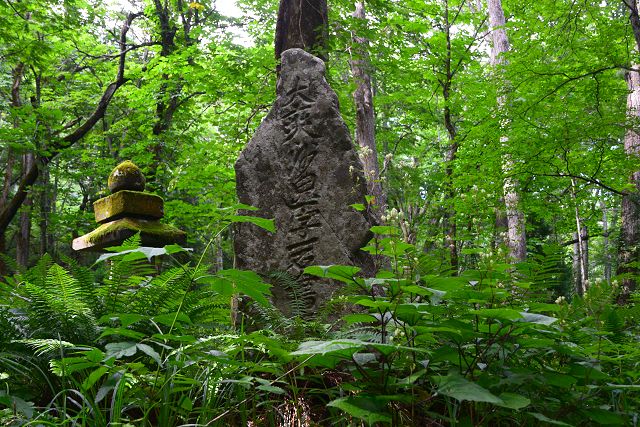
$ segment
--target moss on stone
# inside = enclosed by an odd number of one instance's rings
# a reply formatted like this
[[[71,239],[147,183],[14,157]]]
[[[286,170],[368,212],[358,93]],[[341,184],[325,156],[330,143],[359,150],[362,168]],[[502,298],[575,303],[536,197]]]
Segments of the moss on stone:
[[[138,191],[123,190],[98,200],[93,204],[96,221],[101,223],[125,216],[131,215],[149,219],[159,219],[164,216],[163,205],[163,199],[158,196]]]
[[[129,160],[126,160],[114,168],[108,178],[108,188],[113,193],[122,190],[144,191],[146,180],[139,167]]]
[[[106,247],[119,245],[126,239],[139,232],[141,236],[142,245],[160,247],[165,245],[174,243],[183,244],[186,242],[186,233],[172,226],[160,222],[156,220],[150,220],[130,218],[123,218],[103,224],[93,231],[85,235],[74,240],[73,247],[76,250],[98,250]]]

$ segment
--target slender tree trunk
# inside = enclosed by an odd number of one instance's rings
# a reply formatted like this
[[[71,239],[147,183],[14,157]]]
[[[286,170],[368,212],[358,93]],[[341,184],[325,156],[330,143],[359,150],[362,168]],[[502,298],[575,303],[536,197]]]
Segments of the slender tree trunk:
[[[30,195],[24,201],[20,214],[19,228],[16,241],[16,261],[19,266],[27,268],[29,260],[31,229],[31,210],[34,201]],[[27,153],[23,155],[23,164],[22,168],[24,175],[31,169],[35,160],[33,153]]]
[[[574,244],[574,266],[575,288],[576,293],[581,296],[585,293],[588,287],[588,235],[587,228],[582,224],[577,199],[576,180],[572,177],[571,184],[571,193],[574,204],[576,227],[576,233],[573,234],[576,241]]]
[[[446,202],[450,204],[447,208],[444,218],[445,236],[445,241],[449,254],[450,264],[454,274],[457,274],[459,264],[457,242],[457,233],[456,214],[454,202],[456,196],[453,181],[453,177],[454,163],[456,159],[459,146],[456,138],[457,134],[457,130],[453,120],[450,106],[451,98],[451,89],[453,80],[452,65],[451,31],[449,17],[449,5],[447,0],[445,3],[445,24],[444,28],[446,40],[446,52],[444,72],[444,80],[440,80],[444,102],[444,124],[446,129],[449,142],[449,146],[445,156],[446,194]]]
[[[350,62],[352,73],[357,87],[353,95],[356,112],[356,139],[360,148],[367,185],[367,193],[374,197],[375,206],[374,213],[378,221],[386,208],[386,195],[382,187],[375,136],[375,117],[372,86],[371,81],[371,69],[368,52],[368,40],[355,34],[353,38],[354,46],[352,58]],[[358,24],[366,25],[366,17],[364,0],[356,1],[356,9],[353,16]]]
[[[588,263],[588,243],[589,239],[587,227],[582,226],[579,233],[573,233],[575,243],[573,245],[573,266],[574,286],[575,292],[582,297],[588,288],[588,280],[589,276]]]
[[[47,253],[53,254],[53,240],[49,226],[51,214],[51,207],[54,202],[52,189],[50,183],[50,174],[49,165],[45,165],[43,169],[41,178],[42,188],[40,194],[40,219],[39,223],[40,235],[40,254],[41,256]]]
[[[503,169],[505,176],[503,183],[503,191],[507,223],[507,241],[511,261],[516,262],[524,261],[526,257],[526,243],[525,218],[520,206],[520,197],[518,191],[519,184],[517,179],[510,176],[513,170],[513,161],[509,155],[504,155],[503,160]],[[504,55],[510,49],[505,27],[505,18],[501,0],[488,0],[489,23],[491,28],[492,49],[490,61],[500,77],[503,73],[501,69],[505,64]],[[498,98],[498,111],[504,111],[505,103],[505,96],[501,94]],[[506,146],[509,138],[504,134],[500,139],[501,145]],[[501,77],[503,87],[506,87],[506,81]],[[504,119],[502,125],[504,131],[507,124]]]
[[[492,251],[496,252],[496,250],[504,245],[506,241],[505,238],[508,229],[507,220],[506,214],[503,208],[504,206],[504,199],[500,198],[497,206],[494,210],[495,214],[494,227],[494,237],[492,241]]]
[[[0,211],[2,211],[6,205],[9,197],[13,176],[13,166],[15,157],[13,151],[9,147],[6,151],[6,157],[3,186],[2,187],[2,191],[0,195]],[[5,230],[1,230],[0,235],[0,253],[5,254],[7,250],[6,243],[6,235]],[[4,262],[0,258],[0,275],[4,275],[8,273]]]
[[[603,233],[603,242],[604,264],[604,278],[607,283],[611,285],[612,268],[610,248],[609,239],[609,219],[606,205],[604,201],[600,199],[599,206],[602,211]]]
[[[326,0],[280,0],[275,35],[275,55],[277,62],[285,50],[293,48],[300,48],[321,58],[326,61],[328,26],[328,12]]]

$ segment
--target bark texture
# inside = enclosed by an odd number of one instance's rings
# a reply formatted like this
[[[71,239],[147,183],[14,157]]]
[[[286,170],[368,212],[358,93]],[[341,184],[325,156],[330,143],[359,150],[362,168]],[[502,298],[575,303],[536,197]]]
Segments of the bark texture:
[[[635,190],[622,198],[622,218],[620,262],[617,274],[625,274],[630,276],[637,275],[640,271],[628,264],[640,261],[640,209],[638,205],[638,198],[640,194],[640,171],[634,171],[629,178]],[[640,74],[636,71],[627,71],[626,78],[629,92],[627,98],[627,113],[629,118],[637,120],[640,118]],[[626,154],[631,157],[640,157],[640,136],[635,128],[629,128],[625,136],[624,145]],[[622,282],[621,302],[625,302],[628,296],[637,286],[637,279],[633,277],[625,277]],[[637,64],[632,68],[638,68]]]
[[[387,199],[381,181],[375,137],[375,116],[371,76],[371,67],[368,52],[368,40],[355,34],[353,38],[354,45],[351,63],[351,69],[357,87],[353,94],[356,111],[356,140],[361,150],[361,157],[367,182],[367,193],[375,197],[375,207],[374,214],[378,219],[385,210]],[[353,17],[364,25],[366,21],[365,6],[364,1],[358,1]]]
[[[327,0],[280,0],[275,37],[275,52],[276,60],[279,61],[283,52],[292,48],[300,48],[326,61],[326,52],[328,16]]]
[[[588,263],[588,245],[589,239],[587,227],[582,226],[579,233],[574,233],[574,238],[575,242],[573,245],[573,268],[574,286],[575,292],[582,297],[588,288],[588,280],[589,276]]]
[[[21,209],[18,232],[16,238],[16,261],[19,266],[26,267],[28,266],[31,236],[31,210],[33,203],[33,197],[29,196],[25,200]],[[27,153],[23,155],[22,164],[22,170],[26,172],[31,168],[34,163],[34,157],[33,153]]]
[[[526,243],[525,218],[520,206],[520,196],[518,192],[519,181],[511,176],[513,169],[513,161],[509,155],[505,155],[503,159],[503,169],[505,173],[505,178],[503,182],[503,190],[507,224],[507,241],[511,260],[515,262],[523,261],[526,257]],[[505,28],[505,18],[501,0],[488,0],[488,8],[492,45],[490,60],[492,65],[497,68],[501,75],[499,68],[505,64],[504,55],[510,48]],[[505,96],[498,96],[498,109],[503,111],[505,104]],[[505,146],[508,142],[508,137],[503,135],[500,142]],[[502,128],[507,123],[501,123]],[[507,86],[505,81],[502,86]]]

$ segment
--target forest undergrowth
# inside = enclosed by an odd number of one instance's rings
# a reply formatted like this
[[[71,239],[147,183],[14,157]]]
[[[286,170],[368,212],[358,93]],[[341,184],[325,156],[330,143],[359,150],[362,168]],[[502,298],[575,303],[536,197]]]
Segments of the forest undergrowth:
[[[141,247],[135,238],[99,258],[89,269],[66,257],[56,262],[46,255],[33,267],[3,278],[0,284],[0,408],[0,426],[204,426],[227,425],[265,426],[364,425],[426,426],[517,425],[637,425],[640,405],[640,298],[636,292],[627,306],[616,306],[617,284],[596,279],[584,297],[561,294],[563,252],[549,245],[516,266],[485,255],[481,249],[466,252],[476,259],[475,267],[455,276],[441,266],[440,260],[402,241],[396,227],[373,227],[377,237],[364,250],[387,259],[388,268],[371,277],[360,277],[358,268],[338,265],[308,267],[305,273],[344,285],[323,313],[311,318],[300,310],[286,318],[270,304],[270,284],[253,272],[228,269],[216,271],[201,262],[205,258],[174,245],[162,249]],[[337,322],[334,313],[344,313]]]

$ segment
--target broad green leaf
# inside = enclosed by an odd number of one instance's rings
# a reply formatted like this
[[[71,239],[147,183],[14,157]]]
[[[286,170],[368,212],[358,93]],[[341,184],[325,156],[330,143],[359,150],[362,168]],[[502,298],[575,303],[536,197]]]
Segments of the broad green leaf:
[[[101,366],[95,370],[83,381],[82,386],[83,389],[86,390],[90,389],[100,378],[108,372],[108,367],[104,366]]]
[[[374,226],[369,229],[375,234],[384,235],[399,236],[403,233],[401,231],[398,227],[390,226]]]
[[[275,224],[273,219],[270,219],[252,216],[240,215],[235,215],[231,217],[231,221],[235,223],[251,223],[267,231],[274,233],[276,232]]]
[[[433,377],[434,382],[438,385],[437,393],[454,398],[461,401],[485,402],[496,404],[505,404],[500,398],[494,395],[486,389],[477,384],[470,381],[458,374],[450,374],[446,376],[439,376]]]
[[[115,343],[108,343],[105,347],[106,351],[105,360],[107,360],[111,358],[120,359],[124,357],[128,357],[132,356],[136,353],[137,349],[136,343],[132,342],[117,342]]]
[[[352,397],[348,397],[336,399],[328,403],[327,406],[334,407],[339,409],[352,416],[365,421],[368,425],[372,425],[376,423],[391,423],[392,419],[386,408],[386,402],[384,401],[380,402],[375,396],[354,396]]]
[[[617,414],[613,412],[602,409],[596,408],[592,408],[588,409],[584,409],[579,411],[590,419],[601,425],[623,425],[627,424],[624,418]]]
[[[333,265],[329,265],[327,266],[309,266],[304,269],[304,273],[323,278],[330,278],[349,284],[356,283],[355,277],[361,269],[353,266]]]
[[[264,307],[268,307],[272,305],[267,298],[271,293],[269,289],[271,285],[264,282],[260,276],[254,272],[232,269],[228,269],[226,270],[222,270],[217,273],[217,276],[225,280],[235,288],[235,292],[245,294]]]
[[[496,405],[512,409],[518,410],[526,407],[530,405],[531,401],[527,397],[513,393],[505,392],[500,394],[499,398],[502,400],[502,403],[496,403]]]
[[[168,245],[164,246],[164,251],[165,249],[166,254],[172,254],[182,252],[191,252],[194,250],[191,248],[184,248],[179,245],[175,244],[171,244],[173,245]]]
[[[516,310],[512,309],[502,308],[497,309],[483,308],[485,309],[473,310],[469,312],[472,314],[476,314],[481,317],[488,318],[492,318],[505,321],[512,321],[522,319],[522,314]]]
[[[545,315],[527,312],[520,312],[522,318],[517,321],[539,324],[544,325],[550,325],[558,320],[557,318],[551,317]]]
[[[286,393],[287,392],[283,389],[279,387],[271,385],[260,385],[256,387],[256,389],[272,393],[281,395]]]
[[[545,372],[543,375],[547,383],[557,387],[565,388],[569,388],[577,383],[577,379],[572,376],[564,374],[552,372]]]
[[[350,357],[355,352],[365,347],[368,343],[359,340],[349,339],[345,339],[341,340],[321,341],[306,341],[301,343],[296,351],[292,352],[291,355],[313,355],[318,354],[323,355],[331,353],[346,357]]]
[[[161,362],[160,356],[152,347],[146,344],[142,343],[138,343],[137,346],[138,349],[152,358],[158,365],[162,365],[162,360]]]
[[[184,394],[185,395],[182,395],[178,403],[178,406],[186,411],[192,411],[193,407],[193,403],[191,399],[188,395]]]

